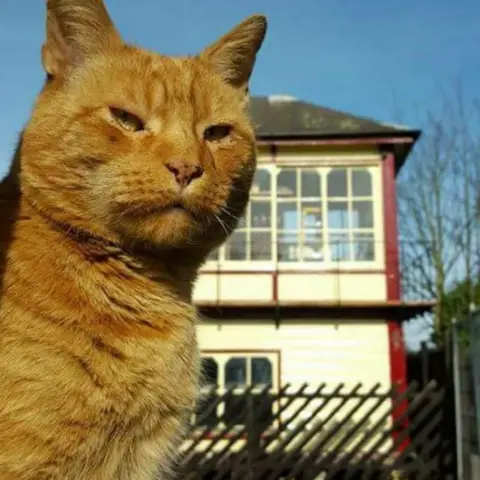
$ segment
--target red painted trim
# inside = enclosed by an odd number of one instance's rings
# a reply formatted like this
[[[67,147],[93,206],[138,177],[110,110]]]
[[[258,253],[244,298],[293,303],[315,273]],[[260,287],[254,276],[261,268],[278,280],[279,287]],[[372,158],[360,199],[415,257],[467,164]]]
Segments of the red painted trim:
[[[350,270],[346,269],[310,270],[304,270],[300,269],[296,270],[245,270],[227,270],[219,269],[217,270],[201,270],[200,275],[224,274],[226,275],[233,274],[237,275],[238,274],[242,275],[249,274],[279,275],[300,274],[322,275],[327,274],[339,274],[341,275],[346,274],[350,275],[355,274],[385,274],[387,270],[379,269],[374,270],[370,269],[366,269]]]
[[[260,138],[256,140],[257,145],[263,146],[268,145],[283,146],[287,145],[298,146],[337,145],[353,145],[368,144],[368,145],[375,144],[375,145],[382,144],[410,144],[415,142],[415,138],[408,136],[404,137],[383,137],[361,138],[321,139],[323,138],[313,139],[297,139],[293,138],[283,139],[262,139]]]
[[[276,303],[278,303],[279,299],[278,294],[278,272],[274,272],[273,274],[272,283],[272,300]]]
[[[382,165],[384,218],[385,253],[387,301],[399,301],[401,297],[400,280],[397,217],[395,174],[395,159],[393,153],[386,153]],[[395,319],[387,320],[390,358],[390,373],[392,386],[396,386],[400,394],[407,389],[407,383],[406,352],[402,324]],[[392,420],[395,421],[402,416],[408,407],[408,403],[406,399],[397,409],[392,412]],[[393,431],[393,440],[397,437],[402,428],[407,426],[405,421],[397,431]],[[409,444],[408,438],[399,446],[399,450],[404,450]]]
[[[398,240],[397,217],[396,192],[394,162],[394,155],[390,153],[385,156],[382,166],[383,188],[384,222],[384,232],[386,283],[387,300],[397,300],[401,298],[400,289],[399,254]]]

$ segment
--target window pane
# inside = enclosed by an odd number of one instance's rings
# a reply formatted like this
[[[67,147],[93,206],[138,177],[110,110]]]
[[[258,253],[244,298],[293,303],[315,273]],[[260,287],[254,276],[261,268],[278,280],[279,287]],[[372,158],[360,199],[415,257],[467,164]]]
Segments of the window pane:
[[[294,169],[287,170],[285,169],[278,174],[277,181],[277,196],[282,197],[297,196],[296,178],[296,174],[298,172]]]
[[[299,214],[296,202],[289,202],[283,203],[277,203],[277,227],[281,229],[288,230],[297,230],[299,227]]]
[[[251,232],[251,260],[272,260],[272,243],[271,232]]]
[[[330,171],[327,178],[328,188],[328,197],[347,197],[347,173],[346,169],[335,169]]]
[[[251,194],[257,196],[262,196],[269,195],[271,191],[271,175],[269,171],[265,169],[257,169],[252,185]]]
[[[373,206],[371,201],[354,201],[352,204],[351,220],[353,228],[373,228]]]
[[[264,357],[253,357],[251,360],[251,365],[252,385],[273,385],[272,369],[272,365],[269,359]]]
[[[260,227],[269,228],[271,225],[271,202],[258,201],[254,200],[251,203],[250,209],[251,221],[250,225],[253,227]]]
[[[230,358],[226,364],[225,371],[225,384],[227,388],[235,386],[242,386],[246,385],[246,357]]]
[[[323,224],[322,219],[322,213],[321,209],[320,202],[302,202],[302,229],[317,229],[322,228]]]
[[[217,363],[213,358],[209,357],[202,358],[202,366],[203,384],[206,386],[218,386],[218,367]]]
[[[299,238],[297,232],[278,232],[278,242],[277,246],[278,252],[278,261],[287,262],[293,262],[298,261],[298,244]]]
[[[369,171],[363,169],[361,170],[357,169],[352,171],[352,192],[353,196],[372,196],[372,188],[371,175]]]
[[[235,231],[232,235],[228,241],[225,246],[225,258],[228,260],[247,260],[247,248],[246,231]]]
[[[348,209],[348,203],[344,201],[336,201],[334,202],[328,202],[328,227],[334,229],[345,229],[349,228]]]
[[[320,190],[321,186],[320,182],[321,178],[317,171],[311,169],[307,170],[302,168],[301,175],[301,197],[321,197],[321,192]]]
[[[303,240],[301,248],[301,257],[303,261],[316,261],[316,262],[324,260],[323,237],[322,232],[303,232]]]
[[[331,233],[329,239],[329,244],[331,259],[333,261],[346,261],[350,260],[350,245],[349,243],[348,234],[338,233]]]
[[[355,261],[374,261],[375,257],[374,238],[373,233],[354,233],[353,240],[353,253]]]

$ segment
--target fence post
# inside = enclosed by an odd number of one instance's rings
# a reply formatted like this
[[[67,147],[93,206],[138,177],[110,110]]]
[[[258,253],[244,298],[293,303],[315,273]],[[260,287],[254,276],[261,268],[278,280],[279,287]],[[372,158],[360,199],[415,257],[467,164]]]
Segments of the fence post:
[[[476,424],[472,427],[475,428],[477,441],[476,444],[476,455],[480,456],[480,309],[471,310],[469,317],[469,336],[471,372],[473,395],[473,408],[475,412]]]
[[[421,343],[421,359],[422,381],[422,386],[421,384],[422,389],[426,388],[427,385],[429,380],[429,359],[427,342],[423,341]]]
[[[454,317],[452,320],[452,333],[451,337],[452,343],[452,368],[453,372],[454,394],[455,416],[456,447],[457,465],[457,474],[458,480],[467,480],[464,478],[463,451],[463,436],[462,413],[461,391],[460,368],[461,364],[460,359],[459,343],[457,326],[457,322]]]
[[[253,462],[257,457],[259,453],[260,441],[259,430],[255,424],[255,418],[253,410],[253,394],[251,389],[248,393],[247,402],[247,465],[248,473],[247,478],[250,480],[255,480]]]

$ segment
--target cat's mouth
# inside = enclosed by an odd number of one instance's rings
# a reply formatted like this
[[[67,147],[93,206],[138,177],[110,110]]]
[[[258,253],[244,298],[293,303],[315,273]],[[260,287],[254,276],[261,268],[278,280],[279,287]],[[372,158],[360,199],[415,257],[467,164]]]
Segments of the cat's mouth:
[[[195,213],[182,202],[175,202],[160,209],[159,212],[160,214],[177,215],[187,216],[193,219],[196,217]]]
[[[166,208],[169,210],[179,210],[188,211],[188,209],[180,202],[175,202],[177,203],[174,203],[170,206]]]
[[[139,218],[152,215],[175,214],[190,214],[193,218],[194,214],[182,201],[176,201],[174,202],[161,205],[154,203],[146,203],[142,202],[134,203],[130,203],[127,208],[123,208],[123,204],[118,206],[118,212],[123,216]]]

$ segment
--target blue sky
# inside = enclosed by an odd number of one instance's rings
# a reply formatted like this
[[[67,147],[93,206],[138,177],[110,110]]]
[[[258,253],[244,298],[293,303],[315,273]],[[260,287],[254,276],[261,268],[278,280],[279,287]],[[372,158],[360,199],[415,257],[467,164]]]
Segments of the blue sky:
[[[107,0],[106,4],[125,39],[168,54],[194,53],[252,13],[261,12],[269,17],[269,33],[259,57],[251,88],[254,94],[287,93],[312,102],[384,121],[394,121],[395,103],[403,113],[402,122],[421,127],[418,114],[426,108],[434,108],[440,97],[440,88],[450,86],[460,76],[467,94],[480,89],[480,2],[476,0],[405,0],[401,1],[375,0],[174,0]],[[0,11],[0,173],[4,172],[18,132],[27,119],[32,102],[43,80],[40,62],[40,48],[44,34],[45,1],[17,0],[12,2],[3,1]]]
[[[421,128],[421,112],[434,108],[441,100],[441,88],[448,89],[460,77],[467,97],[480,90],[480,2],[476,0],[296,0],[168,0],[107,0],[106,4],[125,39],[165,54],[195,53],[247,16],[256,12],[267,14],[269,21],[269,30],[265,44],[260,53],[251,88],[253,94],[286,93],[311,102],[384,121],[396,121],[395,112],[400,109],[403,122]],[[0,177],[5,172],[19,131],[27,120],[31,105],[44,77],[40,63],[40,48],[44,35],[45,2],[29,0],[4,1],[0,9]]]

